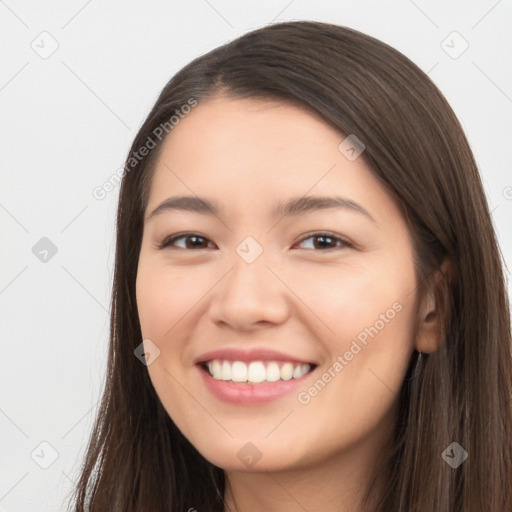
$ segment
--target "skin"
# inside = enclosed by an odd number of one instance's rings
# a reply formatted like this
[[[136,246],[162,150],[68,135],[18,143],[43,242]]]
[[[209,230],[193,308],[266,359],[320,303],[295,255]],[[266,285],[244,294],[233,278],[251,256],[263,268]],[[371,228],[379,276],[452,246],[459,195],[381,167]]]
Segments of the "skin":
[[[417,296],[412,240],[398,206],[361,157],[351,162],[337,149],[344,137],[316,115],[297,107],[272,101],[218,97],[198,105],[166,137],[150,187],[137,278],[137,305],[144,339],[150,339],[161,353],[148,367],[149,375],[160,400],[175,424],[207,460],[225,469],[229,484],[226,496],[229,510],[318,510],[357,511],[381,451],[389,437],[396,412],[398,393],[413,349],[431,353],[437,349],[435,302],[430,292],[421,299]],[[397,303],[402,307],[355,356],[306,404],[300,403],[295,392],[264,405],[233,405],[217,399],[205,386],[193,361],[207,351],[228,347],[269,347],[318,364],[300,389],[306,392],[325,373],[350,347],[353,340]],[[375,220],[347,208],[321,210],[283,218],[273,217],[270,212],[277,201],[304,196],[341,195],[361,205]],[[150,218],[149,214],[169,196],[192,195],[215,200],[224,210],[217,216],[170,209]],[[250,265],[235,250],[247,236],[253,236],[264,252]],[[248,441],[257,446],[261,459],[250,469],[236,455]],[[191,232],[200,236],[199,249],[182,237],[163,250],[157,246],[171,235]],[[326,231],[352,243],[350,247],[331,239],[323,242],[309,233]]]

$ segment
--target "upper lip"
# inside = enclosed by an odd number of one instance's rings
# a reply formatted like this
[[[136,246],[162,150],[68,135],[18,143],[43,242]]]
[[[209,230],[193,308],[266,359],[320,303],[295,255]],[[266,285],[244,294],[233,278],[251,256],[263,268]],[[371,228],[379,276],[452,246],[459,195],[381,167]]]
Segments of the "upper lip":
[[[307,364],[316,364],[304,359],[271,349],[265,348],[244,349],[238,348],[224,348],[206,352],[195,359],[194,364],[201,364],[215,359],[220,360],[251,362],[256,361],[283,361]]]

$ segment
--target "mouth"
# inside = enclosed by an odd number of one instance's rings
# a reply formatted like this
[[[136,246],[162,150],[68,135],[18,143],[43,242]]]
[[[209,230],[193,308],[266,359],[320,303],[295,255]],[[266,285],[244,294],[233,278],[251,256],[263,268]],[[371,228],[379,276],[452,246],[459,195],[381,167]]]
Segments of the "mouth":
[[[289,361],[272,360],[246,361],[214,359],[200,363],[202,370],[215,380],[241,384],[248,384],[255,385],[264,383],[285,382],[294,379],[299,379],[312,372],[317,366],[312,363],[301,363]]]
[[[317,368],[317,364],[304,362],[273,359],[246,360],[246,361],[217,358],[199,362],[196,365],[206,389],[214,397],[226,403],[239,406],[256,406],[280,399],[298,391],[301,386],[306,387],[306,381]]]

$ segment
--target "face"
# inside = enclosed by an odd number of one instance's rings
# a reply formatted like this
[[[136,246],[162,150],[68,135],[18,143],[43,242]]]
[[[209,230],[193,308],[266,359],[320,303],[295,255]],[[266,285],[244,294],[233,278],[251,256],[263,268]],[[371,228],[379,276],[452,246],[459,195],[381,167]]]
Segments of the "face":
[[[196,107],[167,135],[150,187],[137,275],[137,304],[146,351],[154,355],[147,368],[158,397],[177,426],[206,459],[227,470],[271,471],[304,467],[351,453],[374,453],[389,431],[396,409],[398,395],[414,345],[416,287],[412,241],[397,205],[363,160],[346,138],[314,115],[296,107],[266,100],[216,98]]]

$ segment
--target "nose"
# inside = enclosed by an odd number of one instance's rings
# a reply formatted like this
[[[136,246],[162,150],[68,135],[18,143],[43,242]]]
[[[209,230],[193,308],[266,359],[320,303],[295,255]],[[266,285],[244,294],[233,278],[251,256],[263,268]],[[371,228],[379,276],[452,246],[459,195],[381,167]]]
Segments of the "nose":
[[[289,310],[287,287],[278,277],[279,273],[269,265],[264,252],[255,262],[248,263],[235,254],[231,270],[224,277],[214,289],[209,312],[212,321],[239,331],[249,331],[268,326],[282,324],[288,318]]]

